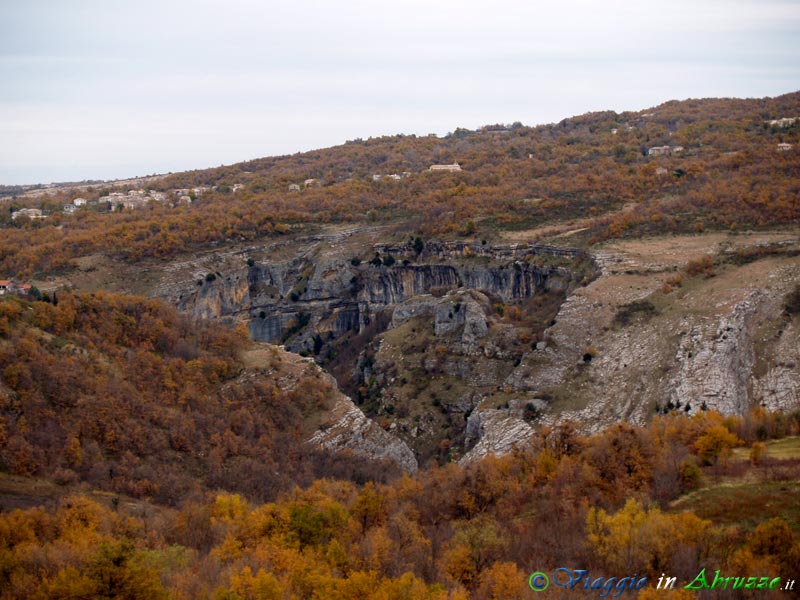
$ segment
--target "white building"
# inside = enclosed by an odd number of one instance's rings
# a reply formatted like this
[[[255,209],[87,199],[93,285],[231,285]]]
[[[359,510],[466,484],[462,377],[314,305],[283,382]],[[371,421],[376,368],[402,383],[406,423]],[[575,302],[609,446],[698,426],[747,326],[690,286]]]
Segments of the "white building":
[[[11,216],[12,220],[16,220],[19,216],[25,216],[31,219],[42,219],[47,217],[41,213],[43,212],[39,209],[31,208],[24,208],[13,212]]]
[[[437,171],[454,172],[460,171],[462,170],[459,164],[457,163],[442,165],[430,165],[429,171],[433,172]]]
[[[799,118],[782,118],[780,119],[767,121],[769,125],[784,128],[792,126]]]
[[[671,150],[670,146],[662,146],[658,147],[653,147],[648,150],[648,156],[658,156],[667,155],[671,154]]]

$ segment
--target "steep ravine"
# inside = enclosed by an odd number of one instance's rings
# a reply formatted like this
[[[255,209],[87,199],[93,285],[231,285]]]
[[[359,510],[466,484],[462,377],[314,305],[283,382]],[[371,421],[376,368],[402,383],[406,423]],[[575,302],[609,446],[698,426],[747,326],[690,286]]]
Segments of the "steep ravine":
[[[585,431],[596,431],[620,420],[645,424],[655,413],[676,410],[690,413],[713,408],[728,414],[742,414],[756,404],[793,411],[800,406],[800,331],[796,319],[783,313],[783,299],[800,278],[797,236],[714,235],[614,243],[598,251],[593,260],[573,250],[529,245],[495,247],[477,243],[427,244],[419,256],[412,245],[376,246],[364,251],[360,263],[349,254],[316,256],[312,250],[285,261],[260,261],[228,271],[184,294],[181,307],[197,316],[246,320],[255,339],[285,344],[288,349],[312,356],[338,379],[341,388],[353,399],[331,438],[344,447],[361,447],[358,430],[365,424],[357,414],[365,413],[390,436],[412,449],[418,462],[474,459],[490,452],[502,453],[530,438],[536,425],[572,419]],[[705,254],[716,256],[718,265],[711,275],[688,277],[672,291],[666,291],[692,258]],[[777,242],[781,252],[742,264],[725,258],[739,250],[756,251]],[[619,316],[639,304],[653,308],[623,321]]]
[[[500,385],[520,358],[533,347],[526,337],[536,336],[536,314],[541,322],[539,331],[550,321],[562,299],[574,288],[589,281],[596,271],[591,260],[579,251],[535,245],[501,246],[459,242],[426,244],[420,252],[411,244],[370,248],[361,261],[349,256],[316,255],[312,250],[285,261],[241,260],[245,265],[199,279],[194,288],[181,290],[177,302],[179,308],[200,318],[218,318],[247,322],[253,340],[281,344],[291,351],[311,356],[338,378],[340,387],[358,403],[361,409],[387,429],[386,435],[413,448],[423,462],[432,458],[443,443],[453,448],[439,459],[461,456],[480,436],[465,436],[468,415]],[[438,342],[405,353],[421,363],[421,372],[408,363],[399,377],[388,377],[381,358],[392,345],[385,342],[383,331],[396,331],[402,343],[419,341],[415,323],[424,328]],[[359,429],[365,425],[355,405],[342,412],[336,435],[316,436],[344,447],[361,447]],[[436,401],[438,416],[426,415],[425,403]],[[441,384],[449,389],[436,400],[434,387]],[[417,380],[416,392],[403,383],[412,377]],[[440,354],[436,360],[422,355],[434,349]],[[349,422],[353,440],[345,442]]]

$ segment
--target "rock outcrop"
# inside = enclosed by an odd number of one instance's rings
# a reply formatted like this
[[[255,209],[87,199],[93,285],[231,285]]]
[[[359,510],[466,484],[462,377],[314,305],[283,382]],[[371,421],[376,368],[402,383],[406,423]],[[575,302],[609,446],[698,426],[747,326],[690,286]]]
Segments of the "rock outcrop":
[[[316,335],[332,340],[351,331],[362,331],[384,309],[397,307],[416,297],[459,289],[478,290],[505,303],[518,302],[545,290],[567,290],[575,287],[584,275],[560,266],[538,265],[529,259],[540,255],[567,260],[587,260],[580,252],[532,245],[494,247],[477,243],[430,243],[419,257],[410,245],[391,249],[377,247],[387,255],[392,251],[398,256],[392,264],[354,263],[340,256],[317,259],[307,252],[289,260],[264,263],[254,263],[209,281],[201,280],[196,290],[183,290],[177,303],[180,309],[200,318],[248,318],[251,337],[256,341],[283,342],[293,351],[312,350]],[[474,308],[468,311],[474,324],[478,316]],[[455,318],[461,323],[467,317],[465,313]],[[481,325],[478,329],[466,336],[480,335]],[[441,327],[447,327],[440,314]]]
[[[375,422],[367,418],[350,399],[342,394],[328,416],[327,423],[310,438],[309,442],[334,451],[349,449],[360,455],[372,458],[384,458],[392,460],[406,472],[413,473],[418,469],[417,461],[412,451],[405,442],[385,431]]]
[[[548,399],[539,422],[549,424],[566,419],[578,421],[586,432],[597,431],[620,420],[643,425],[657,412],[679,411],[690,415],[707,408],[742,416],[753,406],[790,410],[800,407],[800,342],[797,321],[782,313],[784,298],[800,278],[800,263],[791,255],[720,270],[712,278],[695,277],[686,291],[663,292],[664,284],[683,263],[659,253],[659,260],[615,256],[609,252],[598,260],[603,269],[602,275],[586,287],[577,289],[563,304],[540,349],[527,356],[505,383],[535,399]],[[618,314],[646,300],[650,305],[647,311],[635,314],[629,322],[619,321]]]
[[[475,442],[471,449],[458,461],[464,464],[482,458],[489,454],[501,455],[509,453],[516,447],[523,447],[530,441],[534,434],[534,428],[520,417],[506,410],[485,409],[473,413],[469,418],[466,432],[468,441]]]
[[[689,318],[681,321],[681,329],[686,332],[681,337],[675,359],[678,367],[676,376],[672,380],[673,391],[670,398],[676,406],[690,406],[689,411],[703,407],[712,408],[726,414],[744,414],[751,406],[748,382],[751,378],[755,359],[754,352],[754,337],[759,308],[769,301],[768,292],[758,289],[736,304],[731,312],[712,322],[693,324]]]
[[[267,344],[256,344],[255,348],[246,352],[245,361],[251,368],[246,370],[242,376],[251,379],[257,379],[264,376],[275,377],[276,372],[280,374],[277,384],[286,391],[293,390],[304,381],[313,380],[318,381],[318,389],[326,390],[325,413],[308,415],[309,428],[313,428],[315,422],[320,424],[306,442],[333,452],[348,450],[359,456],[370,459],[386,459],[395,463],[406,472],[414,472],[418,466],[414,454],[407,444],[391,433],[383,430],[378,424],[371,420],[344,394],[340,391],[334,378],[318,366],[313,360],[290,353],[279,347]]]
[[[391,458],[407,469],[434,455],[443,441],[455,451],[451,456],[468,461],[489,453],[503,453],[531,438],[533,426],[573,419],[588,434],[621,420],[643,425],[657,412],[716,409],[728,414],[742,414],[755,405],[791,410],[800,406],[800,331],[797,318],[783,314],[784,297],[800,278],[796,236],[780,235],[781,254],[745,263],[727,263],[724,256],[737,247],[762,247],[761,234],[715,235],[611,243],[590,259],[577,250],[531,244],[502,246],[460,242],[429,242],[420,254],[414,245],[378,245],[363,254],[376,258],[362,262],[335,252],[317,255],[312,242],[300,252],[284,253],[281,260],[256,262],[225,271],[225,276],[181,292],[181,308],[202,318],[248,319],[253,339],[284,342],[293,351],[311,351],[321,342],[336,349],[335,342],[365,331],[378,342],[366,349],[361,335],[356,364],[349,367],[355,378],[359,405],[387,425],[388,432],[371,421],[349,400],[338,403],[330,423],[313,437],[317,444]],[[553,289],[566,297],[542,337],[523,337],[516,324],[502,317],[496,307],[523,303]],[[668,285],[691,259],[703,254],[715,255],[723,266],[710,277],[685,278],[684,284]]]
[[[474,343],[486,336],[488,329],[486,314],[491,309],[488,297],[479,291],[461,289],[442,297],[437,297],[427,294],[415,297],[395,307],[392,314],[391,327],[396,328],[415,317],[432,317],[434,326],[434,335],[438,337],[447,335],[461,330],[461,342],[466,348],[466,352],[470,352]]]

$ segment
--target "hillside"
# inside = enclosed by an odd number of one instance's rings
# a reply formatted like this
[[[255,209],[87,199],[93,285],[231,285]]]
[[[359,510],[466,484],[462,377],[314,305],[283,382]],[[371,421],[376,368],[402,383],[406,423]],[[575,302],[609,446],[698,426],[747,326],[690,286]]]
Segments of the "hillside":
[[[444,138],[403,136],[351,141],[342,146],[290,156],[260,159],[236,165],[157,178],[140,187],[171,193],[171,201],[151,202],[139,210],[107,213],[108,201],[68,215],[60,212],[77,194],[91,202],[112,192],[111,186],[97,186],[80,194],[64,191],[30,199],[21,196],[9,202],[10,210],[25,205],[52,211],[48,219],[10,221],[9,213],[1,213],[0,270],[5,276],[27,277],[72,269],[76,258],[100,252],[118,261],[134,263],[146,258],[164,259],[209,247],[257,241],[298,231],[311,232],[318,224],[376,222],[399,225],[394,243],[411,234],[440,239],[464,235],[493,240],[503,231],[581,222],[570,243],[584,245],[609,238],[638,236],[644,233],[689,232],[798,223],[798,121],[790,120],[800,113],[800,92],[770,100],[702,100],[667,103],[638,113],[594,113],[539,127],[491,126],[475,131],[459,129]],[[429,165],[460,163],[460,172],[428,172]],[[778,144],[790,144],[791,150],[780,151]],[[769,123],[786,118],[782,125]]]
[[[404,136],[352,141],[334,148],[134,181],[6,190],[0,221],[0,576],[0,598],[340,598],[476,600],[531,598],[528,576],[543,569],[585,567],[597,576],[645,578],[639,598],[695,596],[654,588],[663,573],[686,585],[701,572],[757,576],[784,587],[800,568],[798,444],[800,400],[800,92],[772,99],[673,101],[641,112],[587,114],[545,126],[493,125],[474,131],[458,129],[444,138]],[[552,586],[556,598],[575,594]]]
[[[357,479],[391,477],[394,467],[360,454],[332,454],[309,440],[321,426],[333,426],[350,403],[315,365],[275,348],[251,344],[238,333],[214,324],[191,322],[159,301],[129,296],[58,294],[56,304],[0,298],[0,466],[4,472],[25,476],[45,477],[67,486],[82,482],[94,487],[138,498],[147,497],[161,504],[173,504],[210,489],[223,488],[264,500],[325,474]],[[376,438],[376,456],[392,452],[391,439],[376,426],[362,425],[364,439]]]
[[[782,437],[799,431],[798,413],[791,416],[754,411],[744,419],[726,418],[711,412],[688,418],[682,415],[660,416],[647,429],[619,424],[596,436],[579,436],[569,426],[541,430],[529,450],[500,458],[489,458],[466,467],[447,465],[382,485],[320,479],[264,505],[230,493],[209,494],[172,509],[123,496],[90,492],[60,495],[40,480],[27,487],[49,495],[49,507],[0,514],[0,592],[3,598],[60,597],[231,598],[253,599],[319,596],[384,600],[530,599],[529,577],[540,570],[553,577],[553,565],[579,565],[602,579],[592,598],[607,584],[615,594],[620,576],[641,582],[637,597],[716,597],[708,590],[697,596],[684,589],[704,568],[710,585],[715,571],[739,580],[738,590],[749,581],[773,583],[774,592],[753,590],[760,597],[783,597],[800,563],[800,533],[796,518],[799,493],[797,439]],[[675,592],[655,589],[662,572],[676,578]],[[19,487],[19,480],[0,475],[2,488]],[[743,459],[730,451],[745,444],[751,445]],[[554,582],[552,593],[574,595],[583,591],[560,590]]]
[[[690,414],[709,408],[740,415],[756,405],[789,410],[800,403],[797,324],[783,312],[783,302],[799,278],[800,162],[796,145],[800,121],[800,92],[773,99],[673,101],[638,113],[594,113],[539,127],[494,125],[475,131],[458,129],[445,138],[402,136],[353,141],[330,149],[154,178],[146,184],[163,202],[101,189],[79,191],[89,204],[68,215],[5,224],[0,245],[0,273],[33,279],[40,290],[73,289],[159,297],[195,318],[246,326],[252,339],[313,357],[370,419],[413,450],[417,464],[472,459],[488,452],[506,452],[531,437],[536,427],[572,417],[592,432],[621,420],[644,425],[655,413],[679,409]],[[111,211],[91,201],[100,196],[139,207]],[[458,162],[461,171],[427,172],[429,165]],[[66,193],[35,202],[45,208],[71,199]],[[796,144],[787,152],[777,144]]]

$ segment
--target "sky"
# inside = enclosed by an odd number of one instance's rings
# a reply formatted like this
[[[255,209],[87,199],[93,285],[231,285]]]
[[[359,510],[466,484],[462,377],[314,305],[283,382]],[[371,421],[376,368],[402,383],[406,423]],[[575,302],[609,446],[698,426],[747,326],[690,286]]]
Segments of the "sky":
[[[122,178],[216,166],[265,156],[287,154],[340,144],[352,139],[394,134],[443,135],[461,126],[471,129],[493,123],[543,124],[595,110],[642,110],[673,99],[712,97],[765,97],[800,90],[800,0],[393,0],[282,0],[0,0],[0,185]]]

